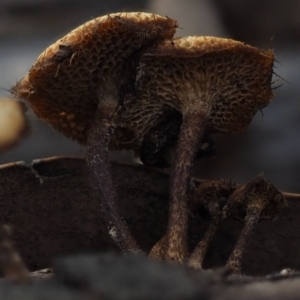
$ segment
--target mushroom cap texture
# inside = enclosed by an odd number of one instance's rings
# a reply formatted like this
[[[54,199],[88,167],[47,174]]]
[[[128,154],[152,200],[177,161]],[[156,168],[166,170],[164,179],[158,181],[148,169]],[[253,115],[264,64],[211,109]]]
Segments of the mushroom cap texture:
[[[239,211],[245,210],[245,212],[250,209],[258,209],[260,212],[260,219],[274,219],[279,213],[283,208],[287,206],[287,202],[285,198],[279,190],[269,181],[265,179],[262,175],[259,175],[247,183],[242,185],[241,185],[235,190],[229,198],[227,202],[226,208],[227,214],[239,215]]]
[[[100,100],[119,103],[125,100],[126,104],[122,112],[122,121],[110,143],[110,149],[129,149],[138,150],[144,136],[154,126],[163,120],[166,115],[179,111],[183,116],[189,112],[194,112],[199,103],[210,107],[206,128],[206,132],[241,132],[248,126],[256,112],[267,106],[273,97],[271,85],[273,71],[274,53],[270,50],[262,50],[233,40],[213,37],[187,37],[172,39],[178,23],[169,18],[147,13],[117,13],[94,19],[75,29],[46,49],[38,58],[26,76],[12,88],[12,94],[29,102],[37,116],[53,126],[58,131],[80,143],[86,143],[87,135]],[[135,101],[126,102],[127,96]]]
[[[242,131],[248,126],[256,112],[269,104],[273,97],[271,85],[273,71],[274,53],[270,50],[262,50],[234,40],[212,37],[184,37],[164,41],[148,48],[140,58],[138,67],[136,83],[137,94],[140,104],[128,109],[125,113],[125,119],[126,127],[134,128],[137,133],[142,133],[137,139],[142,138],[143,133],[148,131],[163,115],[166,110],[174,109],[180,111],[184,115],[189,112],[194,113],[198,104],[211,107],[206,128],[206,132],[225,132],[237,133]]]
[[[90,128],[93,117],[100,101],[110,99],[118,103],[123,86],[125,90],[131,79],[126,70],[126,64],[129,57],[144,46],[156,40],[169,38],[173,38],[178,22],[167,17],[152,14],[136,12],[137,13],[118,13],[100,17],[92,20],[80,26],[47,48],[37,59],[25,77],[12,88],[12,93],[17,97],[28,101],[36,115],[50,124],[57,130],[65,135],[82,143],[86,143],[88,129]]]

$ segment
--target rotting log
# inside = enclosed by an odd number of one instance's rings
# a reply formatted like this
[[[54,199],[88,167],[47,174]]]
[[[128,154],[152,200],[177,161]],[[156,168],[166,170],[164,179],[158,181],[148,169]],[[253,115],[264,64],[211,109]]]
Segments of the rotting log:
[[[89,184],[85,162],[83,158],[62,157],[54,157],[34,161],[30,166],[20,162],[12,163],[0,166],[0,203],[1,207],[0,224],[4,223],[13,225],[15,236],[16,246],[24,260],[31,270],[35,270],[50,266],[54,257],[72,253],[118,251],[108,233],[100,206]],[[162,237],[167,227],[169,172],[143,166],[114,162],[113,167],[113,177],[122,200],[119,204],[126,221],[129,225],[133,235],[147,253],[158,239]],[[300,224],[298,220],[300,213],[300,196],[287,193],[288,207],[284,209],[275,221],[260,221],[248,245],[248,249],[242,262],[244,272],[248,275],[263,275],[278,271],[284,268],[300,269],[300,258],[298,254],[300,250]],[[224,266],[244,225],[236,219],[230,218],[222,223],[204,260],[204,268],[210,268]],[[190,216],[189,245],[191,249],[196,245],[204,234],[209,225],[209,218],[199,212]],[[201,184],[201,180],[194,179],[196,185]]]

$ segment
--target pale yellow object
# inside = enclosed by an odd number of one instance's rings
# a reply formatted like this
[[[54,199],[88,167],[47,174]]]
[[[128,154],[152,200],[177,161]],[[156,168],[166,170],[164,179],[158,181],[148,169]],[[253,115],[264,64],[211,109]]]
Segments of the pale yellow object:
[[[6,98],[2,98],[0,101],[0,152],[12,146],[26,133],[27,127],[27,122],[24,113],[24,107],[22,103],[18,101],[13,100]]]

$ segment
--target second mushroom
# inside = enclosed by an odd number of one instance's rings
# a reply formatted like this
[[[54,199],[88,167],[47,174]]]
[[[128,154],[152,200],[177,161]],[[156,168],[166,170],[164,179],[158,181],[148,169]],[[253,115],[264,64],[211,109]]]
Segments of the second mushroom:
[[[194,157],[199,148],[204,131],[211,132],[238,133],[244,130],[248,126],[256,112],[267,106],[273,97],[271,86],[273,71],[274,53],[270,50],[263,50],[232,40],[213,37],[185,37],[164,41],[149,48],[144,52],[139,61],[135,85],[138,100],[133,107],[129,106],[124,114],[124,126],[135,130],[137,140],[142,138],[147,132],[149,127],[153,126],[167,112],[178,111],[182,116],[182,122],[176,148],[174,164],[171,171],[169,221],[166,234],[152,249],[151,255],[173,261],[182,262],[187,259],[187,230],[188,212],[186,194],[190,178],[190,173]]]

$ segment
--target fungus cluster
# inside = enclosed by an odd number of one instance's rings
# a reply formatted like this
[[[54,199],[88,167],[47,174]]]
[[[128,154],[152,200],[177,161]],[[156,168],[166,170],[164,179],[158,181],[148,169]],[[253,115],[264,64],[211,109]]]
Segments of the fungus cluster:
[[[38,58],[25,77],[12,88],[12,92],[16,97],[26,100],[38,117],[44,120],[65,135],[87,146],[87,163],[89,168],[91,183],[100,200],[107,219],[108,229],[115,241],[123,251],[139,252],[140,248],[119,213],[108,154],[108,149],[127,149],[135,151],[145,163],[159,164],[164,156],[166,149],[175,148],[170,183],[170,207],[168,228],[165,237],[153,247],[152,255],[172,261],[181,262],[187,260],[187,222],[188,210],[186,200],[186,194],[193,160],[205,142],[203,135],[215,132],[240,132],[248,126],[256,112],[267,106],[273,96],[271,86],[274,56],[272,50],[263,50],[232,40],[213,37],[194,37],[172,38],[178,25],[174,19],[157,15],[144,13],[119,13],[96,18],[75,29],[46,49]],[[149,141],[152,148],[148,149]]]
[[[247,183],[241,185],[237,185],[231,181],[219,180],[211,180],[203,182],[190,193],[191,210],[196,211],[199,207],[203,207],[209,214],[211,218],[211,222],[207,230],[201,240],[192,251],[187,261],[189,266],[197,269],[202,268],[204,258],[217,230],[222,226],[222,222],[230,216],[244,221],[245,225],[227,262],[227,267],[235,273],[242,274],[242,262],[244,254],[247,250],[246,246],[248,243],[259,220],[275,219],[284,207],[287,206],[287,201],[281,192],[269,181],[265,179],[262,175],[259,175]]]

